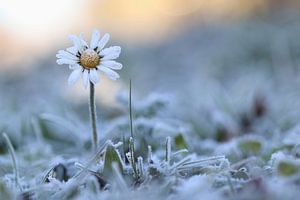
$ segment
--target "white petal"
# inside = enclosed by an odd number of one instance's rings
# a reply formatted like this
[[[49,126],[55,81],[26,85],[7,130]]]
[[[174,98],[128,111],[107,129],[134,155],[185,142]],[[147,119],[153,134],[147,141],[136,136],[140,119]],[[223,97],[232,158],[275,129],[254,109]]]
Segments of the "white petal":
[[[81,69],[82,71],[82,67],[78,64],[74,64],[76,65],[69,65],[69,69],[75,70],[76,69]]]
[[[61,65],[66,64],[70,65],[74,65],[78,62],[77,61],[69,59],[63,58],[61,58],[57,60],[57,64]]]
[[[72,54],[66,51],[62,50],[60,50],[56,55],[57,58],[64,58],[73,60],[77,60],[75,61],[79,60],[79,58]]]
[[[102,65],[100,65],[100,67],[98,69],[105,73],[110,79],[115,80],[118,78],[119,78],[119,74],[109,68]]]
[[[118,58],[121,52],[121,47],[117,46],[111,46],[113,47],[106,48],[101,51],[99,55],[104,57],[101,59],[103,60],[107,60],[114,59]]]
[[[69,85],[73,85],[80,77],[82,73],[81,69],[77,69],[73,71],[70,75],[68,79],[68,83]]]
[[[105,34],[104,35],[101,39],[98,44],[98,51],[101,51],[107,43],[109,41],[110,35],[107,33]]]
[[[99,55],[103,56],[108,55],[114,53],[119,53],[119,55],[121,51],[121,47],[119,46],[112,46],[107,48],[106,48],[102,50],[101,50]]]
[[[66,49],[66,50],[74,55],[76,55],[78,52],[79,50],[75,47],[77,46],[73,46]]]
[[[80,38],[75,35],[70,35],[69,38],[74,44],[74,45],[78,50],[78,51],[82,52],[83,49],[81,41],[81,38]]]
[[[106,61],[107,60],[111,60],[115,59],[119,57],[119,54],[110,54],[105,56],[101,59],[104,61],[105,60]]]
[[[88,44],[87,43],[84,39],[84,37],[83,33],[80,33],[80,38],[79,36],[81,43],[82,47],[84,47],[88,48]]]
[[[89,79],[90,79],[92,83],[97,84],[95,83],[99,82],[99,77],[98,73],[96,69],[92,69],[94,70],[90,70],[89,75]]]
[[[83,83],[85,88],[87,88],[87,87],[89,83],[89,77],[88,70],[84,70],[83,75]]]
[[[112,60],[105,60],[100,63],[106,67],[108,67],[112,69],[118,70],[122,69],[123,65],[122,67],[122,64]]]
[[[93,49],[95,49],[98,45],[100,37],[100,32],[98,30],[94,30],[92,36],[90,44],[90,48]]]

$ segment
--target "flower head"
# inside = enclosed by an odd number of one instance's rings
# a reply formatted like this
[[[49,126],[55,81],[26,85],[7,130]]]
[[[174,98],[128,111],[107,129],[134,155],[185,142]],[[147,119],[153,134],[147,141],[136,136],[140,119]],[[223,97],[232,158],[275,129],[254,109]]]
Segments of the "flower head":
[[[70,75],[68,81],[69,84],[74,84],[81,76],[83,79],[83,83],[86,88],[91,81],[94,85],[99,82],[99,76],[98,72],[102,72],[108,76],[111,80],[115,80],[120,77],[114,70],[121,70],[123,65],[113,60],[119,57],[121,51],[121,47],[117,46],[112,46],[108,48],[103,48],[107,43],[109,39],[109,34],[105,33],[101,39],[99,31],[95,30],[93,32],[91,40],[89,46],[83,38],[82,33],[79,37],[74,35],[70,35],[69,38],[75,45],[64,50],[59,50],[56,56],[57,58],[57,63],[60,65],[67,64],[73,71]]]

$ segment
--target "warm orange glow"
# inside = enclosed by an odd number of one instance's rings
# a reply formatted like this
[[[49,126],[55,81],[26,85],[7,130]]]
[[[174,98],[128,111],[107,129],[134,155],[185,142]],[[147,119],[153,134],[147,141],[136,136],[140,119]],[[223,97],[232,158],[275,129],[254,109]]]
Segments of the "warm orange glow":
[[[9,0],[5,1],[1,1],[1,5],[4,9],[4,10],[0,19],[2,18],[1,26],[9,31],[13,34],[15,34],[24,39],[35,37],[42,37],[44,36],[49,37],[50,34],[56,33],[63,28],[60,27],[67,26],[72,20],[72,18],[76,16],[76,12],[73,12],[80,8],[80,0],[49,0],[45,1],[41,0]]]
[[[14,64],[35,58],[42,54],[60,46],[63,40],[65,45],[67,34],[83,32],[87,35],[95,28],[111,33],[115,40],[129,41],[138,43],[143,42],[151,42],[151,44],[158,42],[163,39],[168,38],[184,29],[185,25],[191,23],[201,23],[206,20],[214,20],[221,21],[240,18],[251,14],[257,10],[262,10],[274,6],[280,7],[280,1],[270,0],[254,0],[248,1],[226,0],[120,0],[2,0],[0,6],[0,42],[2,51],[0,53],[0,65]]]
[[[179,32],[182,28],[181,27],[189,23],[200,23],[205,19],[221,20],[250,14],[254,9],[265,6],[265,0],[238,1],[234,0],[212,0],[208,1],[202,0],[143,0],[112,0],[106,1],[90,0],[91,3],[82,18],[85,22],[89,22],[83,27],[90,29],[97,25],[116,33],[123,39],[133,40],[137,42],[148,40],[147,41],[155,42],[170,36],[170,34]]]
[[[60,40],[62,34],[67,35],[76,19],[78,11],[83,5],[82,0],[25,0],[27,1],[19,0],[3,0],[0,5],[0,42],[2,51],[0,51],[0,58],[1,69],[6,68],[7,71],[11,68],[7,65],[14,64],[19,68],[22,68],[27,62],[32,60],[49,51],[51,47],[56,45],[55,41]]]

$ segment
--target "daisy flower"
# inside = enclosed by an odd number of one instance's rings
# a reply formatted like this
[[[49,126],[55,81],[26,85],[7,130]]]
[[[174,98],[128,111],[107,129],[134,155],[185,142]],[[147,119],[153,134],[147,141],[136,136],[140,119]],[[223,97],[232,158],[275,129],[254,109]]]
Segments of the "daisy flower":
[[[98,72],[103,73],[113,80],[119,79],[119,74],[114,71],[122,69],[122,64],[113,60],[119,57],[121,51],[121,47],[117,46],[113,46],[106,48],[104,48],[108,41],[110,36],[106,32],[101,39],[99,30],[94,30],[92,36],[89,46],[83,38],[82,33],[79,37],[75,35],[70,35],[69,38],[75,45],[64,50],[59,50],[56,56],[57,58],[57,64],[62,65],[69,65],[69,68],[73,70],[68,79],[68,83],[71,85],[74,84],[81,76],[83,79],[83,83],[85,88],[91,83],[95,84],[99,82],[99,76]]]

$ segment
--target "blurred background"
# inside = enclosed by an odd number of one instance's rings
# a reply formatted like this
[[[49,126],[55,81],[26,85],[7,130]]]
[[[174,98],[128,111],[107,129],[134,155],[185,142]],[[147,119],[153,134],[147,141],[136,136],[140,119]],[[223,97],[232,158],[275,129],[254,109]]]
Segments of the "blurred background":
[[[299,71],[300,57],[300,19],[299,10],[300,2],[296,0],[213,0],[207,1],[199,0],[53,0],[0,0],[0,108],[8,112],[1,112],[7,123],[0,126],[4,130],[11,126],[9,120],[15,121],[15,116],[9,115],[47,112],[58,113],[71,107],[77,112],[81,111],[86,117],[87,90],[84,90],[81,82],[70,88],[67,84],[67,78],[70,72],[67,66],[57,66],[55,56],[56,52],[71,45],[67,35],[83,33],[88,41],[93,29],[99,29],[102,33],[107,32],[111,34],[109,45],[122,45],[122,52],[119,61],[123,63],[120,80],[114,82],[102,76],[101,84],[97,85],[97,98],[102,114],[110,107],[108,117],[115,116],[114,109],[120,109],[116,96],[127,92],[130,78],[133,82],[134,99],[143,99],[152,93],[162,93],[172,97],[170,115],[192,122],[198,131],[205,129],[208,133],[206,113],[210,116],[210,123],[219,124],[226,124],[226,131],[234,132],[239,122],[247,128],[248,124],[247,112],[257,104],[268,110],[270,115],[276,117],[272,123],[280,123],[284,127],[289,127],[299,119],[300,95]]]
[[[300,124],[300,0],[0,0],[0,197],[5,188],[1,182],[9,180],[12,187],[14,182],[13,170],[2,132],[6,132],[16,150],[17,160],[20,164],[20,176],[26,193],[42,188],[41,182],[50,169],[59,163],[65,163],[69,170],[75,172],[74,162],[85,163],[91,154],[90,127],[88,108],[88,89],[84,89],[81,79],[73,86],[68,86],[67,80],[71,70],[66,66],[59,66],[56,62],[56,51],[72,46],[67,35],[83,33],[88,42],[94,29],[99,29],[102,34],[109,32],[111,37],[108,45],[120,45],[123,51],[117,60],[123,64],[119,80],[111,81],[102,74],[100,83],[96,85],[99,144],[109,139],[116,143],[123,140],[121,155],[128,151],[128,140],[130,136],[128,100],[129,80],[132,79],[133,101],[133,120],[136,157],[142,156],[147,163],[148,144],[152,147],[154,159],[164,159],[166,136],[172,137],[172,151],[186,148],[192,157],[224,155],[231,163],[225,162],[212,168],[201,167],[192,173],[209,173],[211,177],[208,184],[201,178],[200,188],[194,182],[188,182],[194,191],[187,196],[199,194],[204,195],[201,185],[214,185],[226,194],[227,199],[232,199],[236,195],[237,199],[295,199],[299,188]],[[152,192],[176,195],[177,188],[185,190],[176,171],[176,178],[162,184],[158,181],[160,189],[150,189],[149,198],[154,197]],[[276,158],[291,160],[281,169],[288,179],[278,179]],[[141,186],[148,189],[148,177],[145,182],[137,181],[129,187]],[[243,184],[250,184],[244,198],[240,195],[243,191]],[[55,190],[49,189],[46,195],[64,187],[54,184]],[[232,184],[227,173],[234,177]],[[281,194],[278,198],[271,196]],[[256,198],[252,195],[262,195]],[[165,191],[159,190],[168,187]]]

